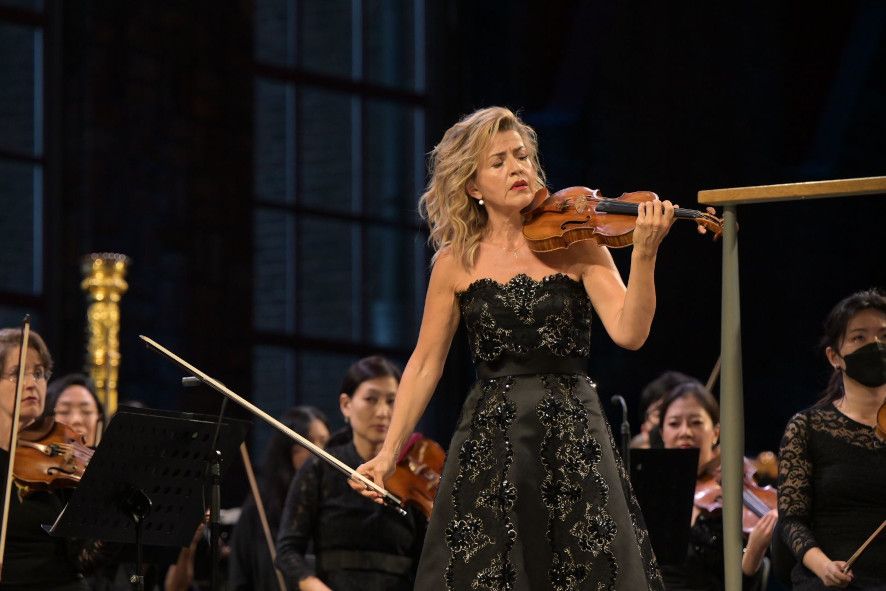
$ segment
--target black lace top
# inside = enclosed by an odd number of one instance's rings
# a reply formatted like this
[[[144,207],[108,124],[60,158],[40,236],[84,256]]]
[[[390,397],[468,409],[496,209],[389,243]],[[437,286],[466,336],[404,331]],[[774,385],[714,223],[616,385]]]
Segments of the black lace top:
[[[799,561],[810,548],[820,547],[831,560],[847,560],[886,517],[886,443],[878,439],[873,428],[849,419],[831,404],[825,407],[808,409],[795,415],[789,422],[782,440],[779,462],[778,507],[785,541]],[[886,536],[880,536],[861,557],[852,569],[856,575],[886,579]]]
[[[588,357],[590,352],[591,303],[582,284],[561,273],[550,275],[538,281],[522,273],[503,284],[488,278],[476,280],[463,291],[458,293],[461,313],[468,335],[469,345],[475,362],[494,360],[504,354],[522,355],[539,350],[560,357]]]

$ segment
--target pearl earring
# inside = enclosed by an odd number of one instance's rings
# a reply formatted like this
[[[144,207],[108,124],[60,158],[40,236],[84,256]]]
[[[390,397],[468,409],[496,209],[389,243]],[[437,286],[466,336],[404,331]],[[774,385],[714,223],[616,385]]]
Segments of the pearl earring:
[[[478,201],[479,205],[483,206],[484,205],[484,201],[481,197]]]

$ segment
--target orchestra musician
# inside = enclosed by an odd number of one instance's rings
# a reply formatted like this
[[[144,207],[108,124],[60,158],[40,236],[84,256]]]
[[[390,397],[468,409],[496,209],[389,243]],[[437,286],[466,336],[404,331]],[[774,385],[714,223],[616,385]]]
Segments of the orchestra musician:
[[[668,393],[677,386],[690,381],[697,382],[697,380],[681,372],[669,370],[664,372],[645,386],[640,397],[639,412],[641,421],[640,432],[631,440],[630,447],[639,449],[658,448],[664,447],[661,435],[660,422],[660,410],[662,401]]]
[[[699,449],[699,484],[710,483],[718,488],[719,454],[718,444],[720,427],[719,406],[716,400],[699,381],[692,380],[679,385],[661,400],[661,429],[665,448],[695,448]],[[662,565],[662,574],[668,591],[723,591],[724,585],[722,514],[718,511],[710,511],[694,506],[692,512],[689,549],[683,565]],[[763,589],[761,565],[770,542],[777,517],[774,510],[762,517],[750,533],[742,559],[743,587],[745,591]]]
[[[47,390],[45,414],[52,416],[57,420],[71,427],[85,438],[86,445],[94,448],[98,443],[106,423],[104,408],[96,393],[94,382],[88,376],[78,373],[71,373],[56,379],[50,383]]]
[[[63,538],[50,536],[41,528],[45,524],[52,524],[65,504],[64,493],[52,491],[35,491],[21,497],[17,486],[12,487],[3,571],[0,591],[46,590],[69,591],[88,591],[88,586],[82,575],[91,571],[106,557],[101,543],[79,543]],[[17,328],[0,329],[0,421],[0,466],[5,476],[8,463],[14,399],[19,371],[19,360],[22,331]],[[38,421],[43,413],[46,397],[47,382],[51,375],[53,360],[48,348],[38,333],[30,331],[21,401],[20,430],[25,429]]]
[[[640,204],[633,239],[630,276],[626,287],[607,249],[591,240],[541,254],[531,250],[523,232],[523,211],[545,185],[535,131],[507,108],[489,107],[470,114],[448,129],[430,156],[430,180],[420,202],[435,250],[420,334],[404,374],[388,435],[378,456],[357,470],[381,485],[395,469],[396,461],[436,388],[455,331],[463,318],[479,379],[467,399],[450,446],[419,569],[417,590],[600,588],[624,590],[660,589],[662,583],[638,506],[611,443],[611,436],[593,383],[587,375],[592,308],[611,338],[622,347],[636,350],[647,340],[655,310],[654,269],[658,248],[674,220],[674,204],[656,199]],[[364,489],[362,493],[381,502],[378,493]]]
[[[340,473],[327,463],[311,457],[295,475],[285,501],[277,545],[277,564],[289,586],[304,591],[411,591],[426,526],[426,517],[413,507],[404,517],[389,507],[376,504],[354,492]],[[401,371],[390,361],[379,355],[360,359],[348,369],[341,386],[339,398],[340,408],[352,435],[344,444],[327,448],[329,453],[353,468],[375,456],[383,442],[388,428]],[[317,564],[312,570],[305,557],[312,542]]]
[[[228,560],[229,573],[228,586],[233,591],[259,591],[277,588],[273,564],[261,525],[256,501],[250,494],[243,506],[231,539],[231,553]],[[257,469],[258,488],[267,519],[272,539],[276,541],[285,499],[294,475],[311,456],[309,451],[278,430],[271,437],[264,452],[262,465]],[[330,433],[326,417],[320,410],[309,406],[291,407],[281,418],[281,422],[321,448],[326,446]]]
[[[798,560],[791,574],[794,591],[807,591],[832,588],[886,590],[886,535],[880,535],[845,573],[846,561],[886,518],[886,442],[877,433],[878,411],[886,402],[886,296],[881,289],[856,292],[838,303],[825,319],[822,343],[826,358],[834,371],[822,397],[814,406],[797,414],[790,419],[783,436],[779,461],[778,509],[782,520],[782,538]]]

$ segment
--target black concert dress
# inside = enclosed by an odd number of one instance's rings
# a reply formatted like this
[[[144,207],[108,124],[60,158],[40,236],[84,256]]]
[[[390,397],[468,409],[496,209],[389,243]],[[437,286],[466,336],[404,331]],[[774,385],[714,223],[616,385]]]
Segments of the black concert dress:
[[[477,280],[457,296],[479,378],[467,398],[451,444],[425,542],[415,589],[423,590],[477,591],[661,590],[663,585],[641,516],[599,402],[594,383],[586,375],[592,308],[582,284],[561,273],[537,281],[521,273],[503,285],[490,279]]]
[[[277,544],[277,563],[290,589],[298,589],[298,581],[313,575],[319,578],[334,591],[412,591],[415,572],[427,523],[424,515],[410,507],[407,516],[402,516],[393,509],[373,502],[351,489],[345,476],[327,463],[312,457],[296,473],[285,501]],[[329,449],[329,453],[353,468],[363,463],[352,442]],[[317,565],[313,568],[306,556],[312,542]]]
[[[813,547],[820,547],[831,560],[847,560],[886,518],[886,443],[878,438],[873,427],[854,421],[831,404],[797,413],[789,422],[782,441],[779,462],[778,507],[784,540],[798,561],[792,573],[793,590],[798,591],[822,590],[826,588],[814,574],[802,564],[802,556]],[[886,535],[881,535],[861,556],[852,568],[855,579],[847,589],[886,590]]]

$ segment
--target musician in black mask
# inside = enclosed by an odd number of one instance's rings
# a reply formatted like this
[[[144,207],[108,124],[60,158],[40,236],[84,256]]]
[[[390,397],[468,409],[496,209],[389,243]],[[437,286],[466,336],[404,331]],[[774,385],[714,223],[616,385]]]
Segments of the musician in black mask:
[[[856,293],[838,303],[825,321],[823,343],[826,358],[834,370],[829,385],[816,405],[794,416],[788,424],[782,442],[779,464],[778,507],[783,526],[782,537],[798,561],[792,573],[793,589],[799,591],[839,588],[874,590],[886,590],[886,536],[880,535],[849,570],[846,561],[886,518],[886,443],[876,427],[878,410],[886,403],[886,293],[873,289]]]

